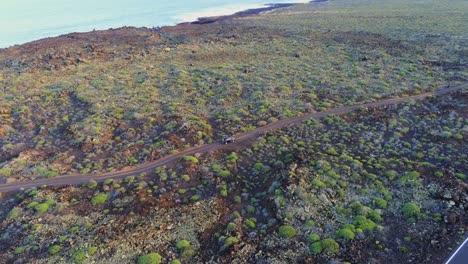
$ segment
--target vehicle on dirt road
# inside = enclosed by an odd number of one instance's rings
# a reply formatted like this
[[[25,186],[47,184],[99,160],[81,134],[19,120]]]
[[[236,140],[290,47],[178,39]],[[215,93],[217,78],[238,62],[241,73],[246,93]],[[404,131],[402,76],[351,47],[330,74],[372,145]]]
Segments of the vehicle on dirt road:
[[[235,142],[235,138],[232,136],[228,136],[230,137],[226,137],[222,139],[222,143],[225,144],[231,143]]]

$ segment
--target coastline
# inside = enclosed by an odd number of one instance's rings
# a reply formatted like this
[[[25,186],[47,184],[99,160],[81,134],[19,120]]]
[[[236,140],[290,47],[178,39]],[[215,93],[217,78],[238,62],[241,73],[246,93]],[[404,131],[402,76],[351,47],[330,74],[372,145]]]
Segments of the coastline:
[[[89,30],[72,30],[62,33],[52,34],[48,37],[47,34],[41,34],[37,39],[25,40],[22,42],[14,44],[5,44],[7,46],[0,47],[0,51],[13,47],[15,47],[30,43],[53,38],[66,36],[72,34],[86,34],[92,32],[100,32],[124,28],[156,28],[190,24],[207,24],[226,19],[256,15],[274,10],[275,9],[284,8],[299,4],[305,4],[317,2],[323,2],[328,0],[323,0],[307,1],[300,0],[293,2],[260,4],[244,5],[220,7],[216,7],[188,13],[182,12],[178,15],[174,17],[176,21],[169,21],[166,23],[156,23],[153,25],[138,25],[138,23],[134,25],[130,23],[127,25],[121,25],[113,27],[101,28],[97,24],[95,29]],[[177,20],[182,21],[183,22],[177,22]],[[14,43],[14,41],[9,42]]]
[[[225,19],[241,17],[253,15],[258,15],[276,9],[289,7],[295,5],[302,3],[285,3],[267,4],[262,7],[246,9],[229,15],[222,15],[204,16],[200,17],[196,20],[191,22],[185,22],[179,23],[176,25],[191,24],[207,24],[216,22]],[[314,2],[315,1],[310,1],[306,3]]]

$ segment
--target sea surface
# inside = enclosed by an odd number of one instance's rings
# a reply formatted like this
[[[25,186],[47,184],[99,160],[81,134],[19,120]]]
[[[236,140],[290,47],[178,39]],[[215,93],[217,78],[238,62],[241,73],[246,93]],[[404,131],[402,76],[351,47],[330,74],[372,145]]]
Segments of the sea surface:
[[[0,49],[17,44],[21,44],[46,37],[51,37],[73,32],[83,32],[128,26],[145,27],[172,25],[183,22],[195,21],[199,17],[231,14],[243,10],[262,7],[266,4],[273,2],[268,0],[141,0],[8,0],[0,0]],[[282,3],[290,3],[309,2],[301,0],[278,0]]]

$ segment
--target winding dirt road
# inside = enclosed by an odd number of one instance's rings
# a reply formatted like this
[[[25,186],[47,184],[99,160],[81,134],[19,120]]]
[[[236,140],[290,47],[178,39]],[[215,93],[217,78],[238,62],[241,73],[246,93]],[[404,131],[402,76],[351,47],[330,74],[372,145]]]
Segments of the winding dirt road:
[[[196,153],[203,153],[232,148],[232,145],[224,145],[220,143],[214,143],[190,148],[154,161],[145,163],[128,170],[98,174],[74,174],[58,176],[53,178],[32,180],[28,181],[17,182],[6,184],[0,184],[0,192],[7,192],[14,191],[46,185],[48,186],[73,185],[85,183],[91,180],[102,181],[109,178],[116,179],[121,179],[127,176],[134,175],[138,175],[143,172],[148,172],[158,167],[178,160],[187,155],[193,155]],[[420,100],[432,96],[437,96],[455,92],[461,89],[468,87],[468,82],[464,84],[436,91],[408,97],[382,100],[377,102],[365,103],[358,104],[351,106],[346,106],[328,110],[322,112],[312,113],[301,116],[280,120],[276,122],[236,136],[236,145],[240,143],[244,143],[256,138],[259,135],[268,131],[295,124],[314,118],[320,118],[332,114],[344,114],[362,108],[377,107],[401,103],[416,100]]]

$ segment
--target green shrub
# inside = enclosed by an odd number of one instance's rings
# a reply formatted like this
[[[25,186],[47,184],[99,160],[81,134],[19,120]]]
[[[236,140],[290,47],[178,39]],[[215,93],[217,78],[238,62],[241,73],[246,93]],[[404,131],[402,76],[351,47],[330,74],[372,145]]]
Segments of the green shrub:
[[[106,179],[106,181],[105,179],[103,183],[106,185],[109,185],[115,180],[111,179]]]
[[[234,211],[232,214],[233,219],[236,219],[241,217],[240,213],[238,211]]]
[[[356,201],[352,202],[349,206],[353,211],[355,213],[359,212],[362,208],[363,207],[362,203],[358,201]]]
[[[184,175],[182,175],[182,179],[186,182],[190,181],[190,176],[186,174]]]
[[[286,225],[282,225],[284,226],[279,227],[278,232],[280,236],[280,237],[289,239],[290,238],[294,237],[297,233],[297,232],[292,226]]]
[[[22,247],[17,247],[14,252],[16,254],[21,254],[25,252],[26,248],[25,246],[20,246]]]
[[[185,240],[180,240],[178,243],[177,241],[176,248],[180,251],[190,248],[190,246],[191,246],[189,241]]]
[[[59,245],[55,245],[50,247],[49,246],[48,253],[52,255],[53,255],[57,253],[61,250],[61,246]]]
[[[7,168],[3,168],[1,169],[0,170],[0,176],[10,176],[12,172],[11,169]]]
[[[39,190],[35,189],[36,190],[31,190],[28,194],[28,196],[32,197],[37,195],[39,192]]]
[[[181,264],[181,261],[179,259],[175,259],[171,261],[170,264]]]
[[[244,222],[246,226],[252,229],[254,229],[256,226],[256,219],[254,218],[249,218],[244,221]]]
[[[322,247],[321,242],[314,242],[316,243],[312,243],[309,248],[312,253],[315,254],[320,254],[322,251]]]
[[[373,201],[376,206],[381,209],[383,209],[387,208],[388,204],[386,200],[381,198],[374,198]]]
[[[135,176],[133,175],[129,175],[131,176],[128,176],[124,178],[124,182],[131,183],[133,183],[135,180]]]
[[[195,164],[199,163],[199,160],[193,156],[185,156],[184,155],[183,160],[191,162]]]
[[[216,172],[220,170],[221,168],[222,167],[218,164],[213,164],[211,168],[214,172]]]
[[[354,232],[351,230],[347,228],[343,228],[339,230],[338,229],[337,234],[336,232],[337,237],[341,238],[345,240],[353,240],[355,236]]]
[[[459,179],[464,180],[466,179],[466,175],[462,173],[455,173],[455,177]]]
[[[39,230],[42,226],[42,224],[36,223],[38,224],[34,224],[31,226],[31,230],[34,231]]]
[[[384,173],[386,177],[390,180],[394,180],[396,178],[397,174],[397,172],[393,170],[389,170]]]
[[[409,253],[409,249],[408,248],[404,246],[400,246],[399,249],[401,253],[405,254]]]
[[[46,203],[50,206],[54,205],[55,203],[56,205],[56,201],[50,198],[46,200],[45,203]]]
[[[371,210],[368,214],[368,218],[375,222],[381,222],[383,220],[380,214],[373,210]]]
[[[411,181],[414,181],[420,177],[420,176],[419,172],[415,171],[411,171],[413,172],[409,172],[403,175],[400,179],[401,182],[404,183]]]
[[[86,258],[86,254],[84,250],[83,249],[79,249],[79,250],[74,251],[71,256],[70,260],[71,262],[76,264],[80,264],[84,262]]]
[[[218,175],[219,177],[226,178],[230,176],[231,175],[230,171],[226,170],[223,170],[219,172]]]
[[[320,240],[320,236],[318,234],[312,233],[314,234],[310,234],[308,237],[308,240],[311,242],[316,242]]]
[[[327,149],[326,152],[327,154],[335,156],[339,156],[339,154],[335,148],[333,147],[331,147]]]
[[[256,213],[255,212],[256,210],[254,206],[250,205],[249,204],[246,208],[246,212],[250,214]]]
[[[263,170],[264,168],[264,164],[259,162],[258,162],[254,164],[253,169],[258,172]]]
[[[339,245],[334,239],[330,238],[327,238],[321,241],[321,245],[323,252],[329,255],[333,255],[337,253],[339,253],[339,249],[340,249]]]
[[[157,253],[151,253],[139,257],[137,261],[138,264],[160,264],[162,260],[162,257]]]
[[[236,162],[238,159],[238,157],[236,153],[234,152],[232,152],[232,153],[226,156],[225,159],[231,162]]]
[[[441,222],[443,219],[441,214],[439,213],[435,213],[433,216],[434,221],[439,222]]]
[[[185,259],[189,259],[193,257],[195,255],[195,251],[191,249],[187,249],[185,250],[181,253],[181,257]]]
[[[227,230],[232,231],[236,230],[237,229],[237,225],[235,223],[231,222],[229,224],[228,222],[227,229]]]
[[[97,187],[98,185],[97,181],[93,180],[90,180],[87,185],[88,188],[93,189]]]
[[[234,196],[233,200],[235,201],[233,202],[240,204],[242,202],[242,198],[239,196]]]
[[[411,202],[406,202],[408,203],[405,203],[401,211],[405,218],[417,218],[420,213],[420,209],[415,203]]]
[[[311,182],[311,185],[316,188],[325,188],[326,186],[326,184],[319,179],[318,178],[314,178]]]
[[[91,202],[93,205],[97,205],[102,204],[106,202],[108,198],[108,194],[101,194],[101,193],[96,195],[92,198]]]
[[[45,213],[47,212],[49,208],[49,204],[45,203],[41,203],[41,204],[36,205],[34,208],[35,211],[41,214]]]
[[[90,256],[94,255],[97,251],[98,248],[94,246],[90,247],[89,246],[87,251],[89,256]]]
[[[366,218],[365,216],[359,215],[354,218],[353,223],[356,227],[358,229],[360,229],[364,231],[366,230],[373,231],[377,226],[377,224],[371,220]]]
[[[224,245],[227,247],[231,246],[238,243],[240,241],[235,237],[229,237],[224,241]]]
[[[36,201],[33,201],[29,203],[26,207],[26,208],[31,209],[37,206],[38,205],[40,204]]]

